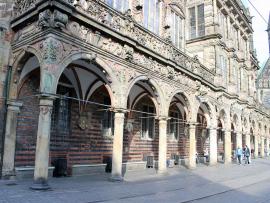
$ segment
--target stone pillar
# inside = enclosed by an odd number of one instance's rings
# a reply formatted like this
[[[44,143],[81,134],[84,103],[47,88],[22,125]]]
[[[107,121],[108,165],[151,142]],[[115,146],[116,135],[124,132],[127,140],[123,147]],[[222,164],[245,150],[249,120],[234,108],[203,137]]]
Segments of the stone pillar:
[[[51,120],[51,116],[53,105],[53,98],[49,97],[42,96],[40,99],[40,109],[38,126],[37,139],[36,150],[35,161],[34,180],[34,184],[29,188],[36,190],[46,190],[50,188],[48,184],[48,175],[49,157],[50,135]]]
[[[265,154],[264,150],[265,152],[265,143],[264,139],[266,138],[262,137],[261,138],[261,157],[264,158]]]
[[[196,125],[192,123],[193,124],[189,124],[189,140],[190,144],[189,149],[189,163],[188,167],[191,169],[196,168]]]
[[[213,128],[211,128],[209,129],[210,139],[210,151],[209,153],[210,157],[209,164],[212,165],[216,165],[217,163],[217,130]]]
[[[250,146],[251,148],[250,137],[251,136],[250,133],[246,133],[246,144],[250,150],[251,149]]]
[[[14,162],[15,156],[16,137],[17,119],[17,115],[19,112],[22,105],[22,103],[13,101],[9,101],[7,105],[8,105],[5,134],[4,143],[3,161],[2,172],[2,178],[6,179],[10,179],[16,175],[15,172]]]
[[[123,111],[117,111],[116,113],[115,111],[114,122],[114,138],[113,145],[112,164],[112,173],[111,180],[114,181],[123,181],[122,172],[122,161],[123,143],[124,123],[124,121],[125,115]]]
[[[225,130],[224,141],[224,162],[225,164],[230,163],[231,163],[232,159],[231,160],[232,155],[231,140],[231,130]]]
[[[267,153],[266,155],[268,158],[269,154],[269,138],[267,136],[266,141],[266,151]]]
[[[242,148],[242,133],[241,132],[237,132],[236,137],[236,145],[237,149],[238,147]]]
[[[255,138],[254,145],[254,158],[258,158],[258,148],[259,150],[258,143],[258,136],[256,135],[253,137]]]
[[[166,161],[167,159],[167,119],[165,117],[161,117],[159,121],[159,153],[158,168],[158,172],[161,173],[165,172],[167,167]]]

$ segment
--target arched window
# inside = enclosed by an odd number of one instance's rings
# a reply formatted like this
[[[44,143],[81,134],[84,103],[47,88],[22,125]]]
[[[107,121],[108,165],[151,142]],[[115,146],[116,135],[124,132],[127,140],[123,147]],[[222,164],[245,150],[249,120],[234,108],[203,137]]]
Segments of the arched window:
[[[157,34],[159,34],[160,14],[159,4],[159,0],[144,0],[143,11],[144,20],[143,23],[144,27]]]

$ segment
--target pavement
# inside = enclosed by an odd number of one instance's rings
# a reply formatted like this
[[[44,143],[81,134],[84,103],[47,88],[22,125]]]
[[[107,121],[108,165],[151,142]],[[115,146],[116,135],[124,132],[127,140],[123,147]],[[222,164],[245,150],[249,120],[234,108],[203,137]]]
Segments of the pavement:
[[[196,169],[190,170],[183,167],[168,169],[168,173],[164,175],[159,174],[153,169],[148,169],[144,171],[126,173],[124,182],[109,182],[109,175],[86,176],[62,178],[54,178],[50,179],[49,183],[52,189],[48,191],[34,191],[29,189],[33,180],[27,180],[12,182],[4,181],[0,181],[0,203],[96,203],[160,203],[188,203],[192,202],[207,203],[236,203],[240,202],[249,203],[270,203],[270,158],[252,160],[251,165],[226,164],[228,165],[220,164],[213,166],[199,165]]]

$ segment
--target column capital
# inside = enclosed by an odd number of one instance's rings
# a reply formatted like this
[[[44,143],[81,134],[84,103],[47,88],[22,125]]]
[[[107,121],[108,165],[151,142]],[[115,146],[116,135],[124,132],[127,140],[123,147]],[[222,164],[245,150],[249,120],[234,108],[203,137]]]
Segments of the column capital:
[[[160,121],[165,121],[170,120],[170,118],[166,116],[159,116],[158,119]]]
[[[19,113],[20,111],[20,109],[23,105],[23,103],[18,101],[12,100],[8,100],[7,102],[8,110],[9,110]]]
[[[53,102],[57,97],[52,96],[48,95],[43,95],[39,96],[39,106],[46,106],[51,107],[53,106]]]
[[[130,111],[128,110],[123,108],[119,108],[113,107],[109,109],[111,110],[111,111],[115,113],[120,113],[124,114]]]

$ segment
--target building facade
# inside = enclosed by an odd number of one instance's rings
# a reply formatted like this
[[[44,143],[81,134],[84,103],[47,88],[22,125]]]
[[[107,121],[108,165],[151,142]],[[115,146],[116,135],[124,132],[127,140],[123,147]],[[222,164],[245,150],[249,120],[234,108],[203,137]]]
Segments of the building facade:
[[[268,108],[270,107],[270,84],[269,80],[270,72],[270,57],[268,58],[268,59],[263,68],[258,76],[257,83],[258,95],[258,99],[261,104]],[[269,53],[269,57],[270,56],[270,15],[269,16],[268,26],[266,31],[268,32]]]
[[[252,45],[252,24],[248,11],[240,1],[202,0],[183,1],[159,0],[56,0],[15,1],[12,19],[9,26],[12,37],[10,41],[11,49],[8,65],[11,71],[9,84],[2,165],[2,177],[10,177],[25,171],[33,171],[34,181],[33,188],[46,188],[49,171],[51,166],[57,167],[57,160],[65,160],[70,175],[92,171],[104,171],[105,165],[112,164],[112,180],[121,180],[124,173],[129,170],[156,166],[160,173],[166,171],[168,160],[172,159],[191,168],[196,167],[197,161],[209,152],[209,164],[213,165],[219,162],[231,163],[234,149],[247,145],[254,151],[254,157],[265,156],[269,149],[269,111],[258,103],[255,81],[257,76],[258,64]]]

